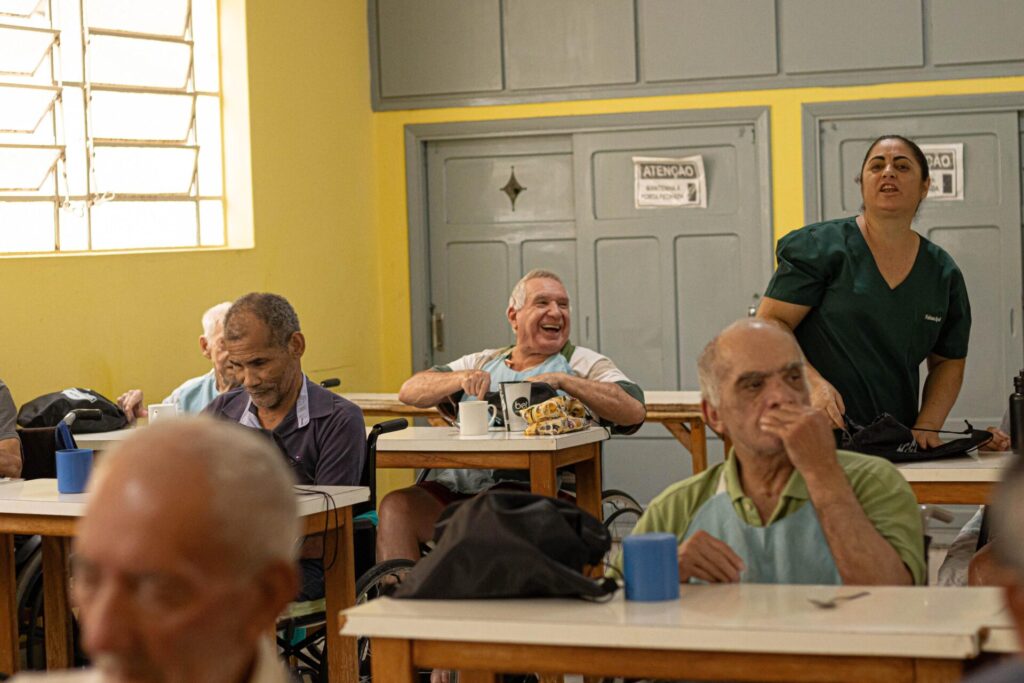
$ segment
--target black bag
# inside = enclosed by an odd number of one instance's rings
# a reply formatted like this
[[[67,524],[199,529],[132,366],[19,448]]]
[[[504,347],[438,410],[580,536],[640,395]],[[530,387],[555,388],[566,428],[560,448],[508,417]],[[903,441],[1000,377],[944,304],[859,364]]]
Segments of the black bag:
[[[592,580],[581,573],[584,565],[597,565],[611,546],[610,533],[597,519],[568,502],[530,493],[505,490],[491,490],[467,500],[450,505],[444,510],[435,528],[436,547],[417,563],[395,592],[395,598],[436,599],[472,599],[576,596],[591,599],[609,595],[618,588],[612,579]]]
[[[68,388],[63,391],[42,395],[22,405],[18,413],[17,424],[23,428],[44,427],[55,427],[70,411],[78,409],[98,409],[102,413],[98,420],[76,420],[71,426],[71,431],[77,434],[113,431],[125,427],[128,423],[127,417],[117,405],[98,393],[89,389],[77,388]]]
[[[454,423],[458,415],[458,406],[464,395],[464,391],[460,390],[445,398],[438,406],[439,413],[450,423]],[[558,395],[557,391],[547,383],[541,382],[534,382],[531,386],[531,392],[529,405],[535,405],[543,402]],[[499,391],[487,391],[483,399],[496,408],[496,415],[495,426],[505,427]]]
[[[882,413],[867,427],[859,425],[846,417],[847,429],[839,432],[838,447],[847,450],[883,457],[896,464],[963,456],[988,442],[993,436],[991,432],[974,429],[970,423],[965,420],[966,428],[963,432],[954,432],[941,430],[920,430],[941,433],[967,435],[963,438],[955,439],[934,448],[926,450],[919,449],[918,445],[911,429],[901,423],[888,413]]]

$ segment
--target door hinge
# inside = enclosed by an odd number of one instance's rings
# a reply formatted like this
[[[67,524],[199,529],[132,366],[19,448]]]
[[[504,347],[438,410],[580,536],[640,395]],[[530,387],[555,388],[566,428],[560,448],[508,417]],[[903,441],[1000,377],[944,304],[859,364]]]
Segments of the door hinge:
[[[444,351],[444,314],[440,312],[433,312],[431,318],[431,323],[432,345],[434,351]]]

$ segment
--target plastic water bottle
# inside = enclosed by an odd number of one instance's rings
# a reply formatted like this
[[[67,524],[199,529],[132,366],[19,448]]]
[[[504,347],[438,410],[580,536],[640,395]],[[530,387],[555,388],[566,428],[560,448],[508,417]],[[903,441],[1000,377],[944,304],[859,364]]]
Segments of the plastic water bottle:
[[[1014,393],[1009,396],[1009,408],[1011,447],[1013,451],[1018,454],[1024,453],[1024,369],[1014,379]]]

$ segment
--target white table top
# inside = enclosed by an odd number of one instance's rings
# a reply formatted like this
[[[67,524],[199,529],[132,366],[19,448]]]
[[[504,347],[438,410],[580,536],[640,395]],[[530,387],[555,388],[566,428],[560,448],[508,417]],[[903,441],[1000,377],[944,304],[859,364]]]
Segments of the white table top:
[[[701,401],[701,396],[699,391],[654,390],[650,391],[645,390],[645,404],[650,409],[663,405],[673,406],[683,404],[692,404],[699,405]],[[398,393],[351,393],[345,392],[342,396],[358,404],[362,402],[383,403],[391,402],[398,403]]]
[[[83,434],[74,434],[75,441],[80,448],[91,448],[95,450],[108,450],[119,442],[124,440],[130,436],[134,431],[136,427],[132,427],[114,431]]]
[[[979,452],[977,460],[969,456],[897,465],[897,468],[908,482],[997,482],[1001,480],[1003,473],[1012,463],[1014,456],[1013,452]]]
[[[858,592],[860,587],[733,584],[729,585],[683,585],[680,601],[649,603],[625,602],[621,591],[608,603],[565,600],[442,601],[379,599],[345,611],[344,635],[546,645],[622,647],[708,651],[954,658],[975,657],[982,649],[985,628],[1007,629],[1011,626],[998,588],[867,587],[871,594],[827,610],[813,606],[807,597],[824,598]]]
[[[608,431],[602,427],[594,426],[582,431],[556,436],[526,436],[521,432],[509,432],[502,430],[491,430],[487,435],[464,437],[459,434],[457,428],[449,427],[412,427],[382,435],[377,440],[377,452],[419,451],[450,452],[478,452],[482,451],[499,452],[552,451],[598,442],[609,438]]]
[[[29,514],[68,517],[79,517],[83,515],[88,498],[87,494],[61,494],[57,492],[57,479],[36,479],[27,481],[12,481],[0,486],[0,514]],[[296,489],[322,492],[328,494],[338,508],[351,506],[369,499],[369,489],[365,487],[347,486],[301,486]],[[303,517],[324,511],[326,502],[324,497],[318,493],[303,494],[298,497],[299,516]]]

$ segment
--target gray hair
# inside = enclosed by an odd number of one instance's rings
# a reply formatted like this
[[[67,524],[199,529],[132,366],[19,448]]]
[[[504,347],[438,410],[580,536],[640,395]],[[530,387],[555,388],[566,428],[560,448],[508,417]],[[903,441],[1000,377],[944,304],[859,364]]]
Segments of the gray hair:
[[[204,336],[208,339],[212,336],[218,323],[223,323],[225,317],[232,304],[229,300],[217,304],[205,311],[202,317],[202,326]]]
[[[1024,579],[1024,524],[1024,460],[1019,455],[996,490],[991,507],[994,551],[999,562],[1015,572],[1020,577]]]
[[[134,463],[173,457],[179,462],[199,468],[196,485],[205,485],[217,494],[210,498],[210,512],[216,521],[210,532],[232,566],[256,571],[275,559],[290,562],[296,560],[300,531],[293,475],[284,457],[272,441],[254,430],[206,416],[188,416],[160,422],[138,431],[102,457],[96,476],[90,480],[89,489],[95,491],[111,467],[123,460]],[[168,486],[180,486],[182,482],[173,480]]]
[[[721,377],[720,341],[726,334],[735,330],[748,329],[776,329],[787,335],[799,349],[799,345],[790,329],[777,321],[766,319],[745,317],[737,320],[726,327],[710,341],[706,345],[699,356],[697,365],[699,382],[702,398],[713,406],[718,406],[721,395],[720,389]]]
[[[282,296],[271,293],[258,293],[254,292],[245,295],[234,302],[226,314],[224,324],[226,341],[236,341],[242,338],[245,332],[234,323],[238,316],[246,314],[254,316],[269,327],[272,344],[281,347],[286,347],[293,334],[300,331],[299,319],[291,304]]]
[[[564,286],[562,279],[552,271],[537,268],[529,271],[517,282],[513,289],[509,299],[509,307],[516,311],[521,310],[526,302],[526,285],[528,281],[535,279],[551,279],[556,281]]]

